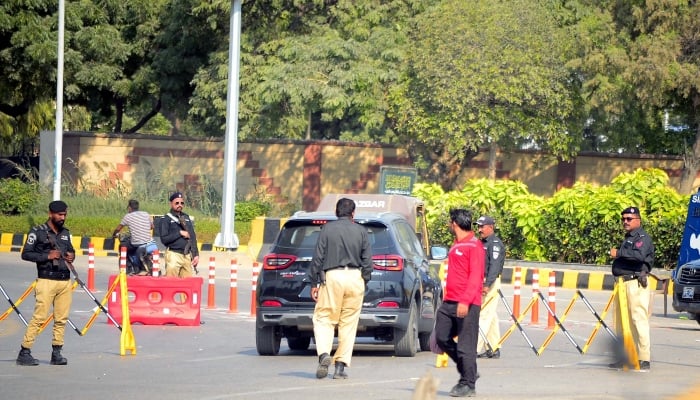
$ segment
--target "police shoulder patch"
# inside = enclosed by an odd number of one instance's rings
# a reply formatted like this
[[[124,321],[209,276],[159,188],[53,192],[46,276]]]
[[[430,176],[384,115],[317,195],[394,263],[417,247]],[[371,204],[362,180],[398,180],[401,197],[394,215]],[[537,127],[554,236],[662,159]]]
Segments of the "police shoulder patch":
[[[31,231],[28,235],[26,243],[32,245],[34,244],[36,240],[36,236],[35,232]]]

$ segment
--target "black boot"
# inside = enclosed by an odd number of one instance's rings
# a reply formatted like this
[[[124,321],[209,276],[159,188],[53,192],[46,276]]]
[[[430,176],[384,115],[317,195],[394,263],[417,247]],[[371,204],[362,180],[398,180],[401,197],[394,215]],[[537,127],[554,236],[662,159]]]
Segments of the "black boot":
[[[68,360],[61,355],[62,346],[60,345],[53,345],[52,347],[53,349],[50,364],[53,365],[66,365]]]
[[[18,355],[16,362],[17,365],[26,366],[34,366],[39,365],[39,361],[32,356],[30,349],[22,347]]]
[[[335,370],[333,375],[333,379],[347,379],[348,377],[347,373],[344,370],[346,364],[343,362],[337,361],[335,364]]]

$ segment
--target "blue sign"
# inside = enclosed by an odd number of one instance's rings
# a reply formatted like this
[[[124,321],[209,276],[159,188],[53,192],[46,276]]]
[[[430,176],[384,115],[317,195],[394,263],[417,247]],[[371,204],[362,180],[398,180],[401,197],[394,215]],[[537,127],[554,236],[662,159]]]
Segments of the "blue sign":
[[[700,192],[699,192],[691,196],[689,204],[685,227],[683,237],[681,244],[677,266],[681,266],[689,262],[700,258]]]

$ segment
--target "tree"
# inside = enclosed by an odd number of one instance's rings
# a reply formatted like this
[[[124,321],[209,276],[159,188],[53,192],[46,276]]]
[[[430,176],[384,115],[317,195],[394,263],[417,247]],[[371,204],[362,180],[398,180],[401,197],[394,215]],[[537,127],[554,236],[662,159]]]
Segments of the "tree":
[[[685,161],[680,192],[689,194],[700,167],[700,37],[700,4],[694,1],[667,1],[663,0],[633,1],[601,1],[584,0],[565,2],[576,16],[578,29],[584,41],[583,53],[575,62],[583,77],[584,92],[594,123],[594,135],[609,143],[612,150],[636,153],[651,153],[682,154]],[[669,126],[667,118],[677,122]]]
[[[579,101],[571,74],[565,65],[575,43],[565,28],[559,27],[547,2],[520,0],[505,2],[447,0],[418,16],[412,29],[404,77],[392,92],[392,118],[400,138],[421,162],[427,180],[438,182],[447,190],[453,186],[460,172],[481,147],[494,143],[505,148],[528,146],[539,148],[565,159],[575,152],[580,138],[581,118],[575,111]]]

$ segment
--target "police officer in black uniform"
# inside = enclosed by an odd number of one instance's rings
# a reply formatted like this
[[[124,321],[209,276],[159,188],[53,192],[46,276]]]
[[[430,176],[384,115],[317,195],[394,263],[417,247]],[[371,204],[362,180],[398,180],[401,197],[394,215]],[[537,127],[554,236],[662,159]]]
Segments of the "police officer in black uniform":
[[[33,316],[27,327],[16,363],[23,366],[34,366],[39,364],[38,360],[34,359],[30,351],[52,306],[54,321],[53,327],[52,352],[50,364],[55,365],[66,365],[68,360],[60,354],[64,343],[65,326],[67,322],[72,299],[72,289],[70,279],[71,272],[66,263],[73,263],[75,256],[75,251],[70,239],[70,232],[63,226],[67,213],[68,206],[65,202],[59,200],[49,203],[49,218],[46,223],[32,228],[29,232],[21,254],[23,260],[35,262],[37,267],[38,277],[35,289],[36,301]]]
[[[166,276],[173,277],[188,277],[193,276],[199,261],[199,256],[197,240],[194,225],[191,217],[183,211],[184,203],[184,195],[180,192],[175,192],[169,197],[171,208],[169,212],[162,218],[160,224],[161,240],[163,245],[167,247],[165,255]]]
[[[641,226],[641,217],[639,207],[628,207],[621,212],[621,221],[626,232],[623,242],[617,249],[613,247],[610,251],[610,256],[614,259],[612,265],[612,272],[616,279],[621,277],[626,290],[628,309],[628,317],[633,328],[632,333],[637,349],[640,371],[650,370],[650,343],[649,312],[650,294],[648,284],[648,277],[654,264],[655,254],[655,249],[652,239]],[[616,309],[616,328],[618,337],[622,337],[622,332],[620,320],[622,311],[618,305]],[[623,360],[618,360],[609,367],[618,369],[624,366]]]

